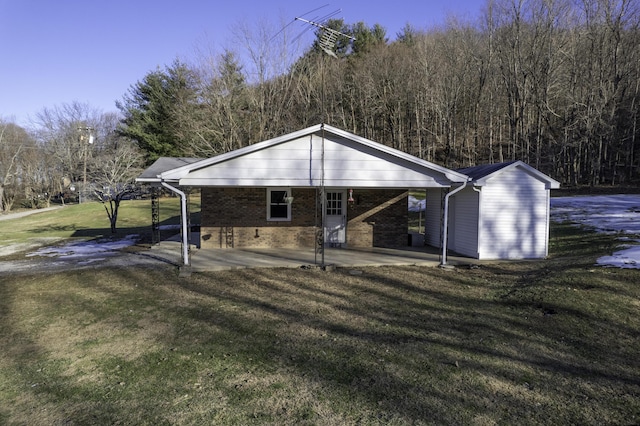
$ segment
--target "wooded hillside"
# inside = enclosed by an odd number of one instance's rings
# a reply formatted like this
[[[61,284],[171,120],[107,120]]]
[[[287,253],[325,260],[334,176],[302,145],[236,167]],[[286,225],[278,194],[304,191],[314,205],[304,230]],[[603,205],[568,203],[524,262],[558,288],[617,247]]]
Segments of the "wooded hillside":
[[[210,156],[324,121],[333,125],[451,168],[519,159],[535,167],[567,185],[629,184],[639,178],[638,130],[640,75],[640,39],[638,2],[630,0],[532,1],[501,0],[488,3],[483,17],[478,24],[453,23],[444,28],[419,32],[408,25],[391,43],[382,27],[330,21],[329,26],[355,37],[356,41],[339,40],[336,47],[337,59],[321,53],[317,43],[289,67],[279,73],[273,65],[286,63],[278,53],[286,50],[285,41],[270,40],[247,47],[254,63],[242,64],[235,53],[227,51],[206,68],[177,63],[153,73],[133,87],[120,106],[126,118],[125,134],[135,138],[147,149],[153,148],[145,140],[142,114],[155,115],[152,122],[162,121],[165,143],[149,156],[170,155]],[[251,77],[245,69],[259,70]]]

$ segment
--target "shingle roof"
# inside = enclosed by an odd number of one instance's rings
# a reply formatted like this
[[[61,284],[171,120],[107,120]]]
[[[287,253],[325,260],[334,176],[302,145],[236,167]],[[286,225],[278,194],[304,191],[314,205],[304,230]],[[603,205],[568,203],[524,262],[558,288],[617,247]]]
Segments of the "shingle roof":
[[[161,173],[180,167],[197,162],[202,160],[202,158],[178,157],[177,158],[171,157],[160,157],[150,166],[142,172],[138,179],[143,180],[156,179]]]
[[[509,161],[511,162],[496,163],[458,169],[456,171],[464,174],[468,176],[473,180],[477,180],[483,178],[496,172],[516,162],[517,161]]]

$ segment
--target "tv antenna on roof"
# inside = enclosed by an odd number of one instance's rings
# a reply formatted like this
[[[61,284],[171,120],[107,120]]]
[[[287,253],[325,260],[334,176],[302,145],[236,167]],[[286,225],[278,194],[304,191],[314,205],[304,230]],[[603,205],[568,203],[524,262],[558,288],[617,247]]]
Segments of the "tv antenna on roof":
[[[295,17],[296,20],[304,22],[321,30],[320,38],[318,42],[321,49],[330,56],[337,58],[337,56],[334,51],[334,49],[338,39],[338,36],[343,36],[355,41],[355,38],[317,22],[299,17]],[[340,10],[336,11],[340,13]]]
[[[299,21],[309,25],[292,40],[294,42],[304,35],[311,28],[318,28],[320,32],[318,43],[321,49],[330,56],[337,58],[337,56],[334,51],[339,36],[341,36],[353,40],[356,38],[333,29],[327,25],[328,21],[341,13],[341,9],[337,9],[323,15],[316,15],[307,19],[307,16],[330,5],[326,4],[301,15],[286,25],[276,34],[271,38],[274,38],[284,31],[285,31],[288,26],[297,21]]]
[[[327,216],[327,208],[328,202],[325,190],[325,131],[324,127],[326,119],[325,114],[324,61],[322,57],[320,61],[321,85],[321,107],[322,111],[321,138],[321,157],[320,161],[321,165],[321,173],[319,185],[317,189],[316,228],[315,241],[316,239],[315,260],[317,265],[318,255],[321,254],[321,267],[325,269],[325,248]],[[308,19],[302,17],[310,14],[329,5],[324,5],[300,16],[295,18],[294,22],[299,21],[308,24],[307,28],[297,37],[294,40],[299,38],[309,29],[314,27],[319,29],[318,40],[318,45],[327,55],[337,59],[338,57],[335,52],[336,45],[339,37],[344,37],[355,41],[354,37],[331,28],[326,24],[329,20],[341,12],[340,8],[323,16],[315,17]],[[318,218],[318,207],[320,210],[320,214]]]

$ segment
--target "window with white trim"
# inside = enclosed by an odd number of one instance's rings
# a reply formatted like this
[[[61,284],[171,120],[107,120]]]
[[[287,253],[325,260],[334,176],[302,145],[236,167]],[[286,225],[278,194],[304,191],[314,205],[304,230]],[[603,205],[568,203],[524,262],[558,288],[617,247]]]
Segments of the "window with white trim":
[[[291,221],[291,204],[292,200],[290,188],[269,188],[267,191],[267,220],[272,221]]]

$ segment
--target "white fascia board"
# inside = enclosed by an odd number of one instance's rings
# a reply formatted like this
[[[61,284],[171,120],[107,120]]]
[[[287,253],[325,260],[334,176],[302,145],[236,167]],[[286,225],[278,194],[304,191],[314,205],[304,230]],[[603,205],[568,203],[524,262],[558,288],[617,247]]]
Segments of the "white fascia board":
[[[198,187],[281,187],[312,188],[318,187],[322,184],[319,180],[311,182],[307,179],[294,180],[290,179],[244,179],[240,178],[215,180],[198,178],[192,179],[185,177],[175,184],[185,188],[189,186]],[[384,182],[375,182],[368,180],[355,181],[333,180],[329,179],[324,181],[324,187],[338,188],[389,189],[423,189],[428,188],[449,188],[449,186],[440,184],[434,181],[428,183],[423,181],[395,181],[391,184]]]
[[[266,187],[309,187],[308,180],[276,179],[246,179],[242,178],[224,179],[195,178],[189,178],[187,177],[179,180],[179,186],[210,187],[253,187],[257,188]]]
[[[165,180],[158,178],[136,178],[134,182],[152,186],[158,186],[162,185],[162,182],[165,182],[173,184],[178,185],[178,181],[176,180]]]
[[[136,177],[135,182],[140,183],[160,183],[162,179],[158,178],[137,178]]]

